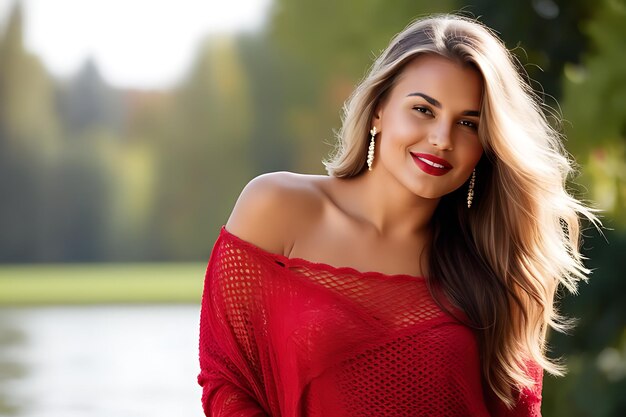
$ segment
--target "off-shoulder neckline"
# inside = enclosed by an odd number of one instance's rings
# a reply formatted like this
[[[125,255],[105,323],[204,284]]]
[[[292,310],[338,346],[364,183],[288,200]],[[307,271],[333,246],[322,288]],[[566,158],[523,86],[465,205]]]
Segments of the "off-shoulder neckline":
[[[389,279],[404,279],[425,280],[425,277],[408,274],[391,274],[375,271],[361,271],[353,267],[345,266],[337,266],[321,262],[316,262],[297,257],[290,257],[280,254],[268,251],[235,235],[222,226],[220,232],[220,238],[225,238],[250,249],[287,267],[292,267],[301,266],[310,269],[320,270],[334,274],[344,274],[367,277],[373,277]]]

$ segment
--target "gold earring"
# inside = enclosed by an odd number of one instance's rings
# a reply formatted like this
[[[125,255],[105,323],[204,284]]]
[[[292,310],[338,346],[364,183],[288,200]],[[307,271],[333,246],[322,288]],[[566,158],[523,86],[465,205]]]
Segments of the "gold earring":
[[[467,205],[468,209],[471,207],[474,195],[474,190],[476,174],[476,170],[474,169],[471,176],[468,189],[467,201]]]
[[[375,137],[378,132],[377,131],[376,127],[374,126],[370,131],[371,137],[370,144],[369,144],[367,160],[368,170],[371,171],[372,169],[373,162],[374,158],[375,144]]]

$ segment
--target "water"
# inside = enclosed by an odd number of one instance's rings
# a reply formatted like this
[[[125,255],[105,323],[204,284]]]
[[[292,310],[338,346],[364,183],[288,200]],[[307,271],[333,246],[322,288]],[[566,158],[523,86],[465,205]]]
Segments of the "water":
[[[192,305],[170,306],[153,305],[149,306],[110,306],[18,308],[0,308],[0,416],[39,417],[149,417],[172,416],[199,417],[203,415],[200,402],[201,390],[195,381],[199,370],[197,357],[199,306]]]

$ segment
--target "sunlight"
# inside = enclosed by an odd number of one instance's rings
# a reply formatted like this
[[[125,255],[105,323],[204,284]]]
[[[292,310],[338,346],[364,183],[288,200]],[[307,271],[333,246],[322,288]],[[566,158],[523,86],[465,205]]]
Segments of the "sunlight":
[[[26,47],[40,57],[51,72],[60,77],[66,77],[72,74],[90,57],[96,62],[106,80],[115,86],[148,89],[169,87],[182,77],[192,60],[198,44],[208,35],[213,34],[257,30],[262,27],[272,0],[232,0],[228,1],[204,0],[108,0],[104,1],[64,0],[21,0],[24,9]]]

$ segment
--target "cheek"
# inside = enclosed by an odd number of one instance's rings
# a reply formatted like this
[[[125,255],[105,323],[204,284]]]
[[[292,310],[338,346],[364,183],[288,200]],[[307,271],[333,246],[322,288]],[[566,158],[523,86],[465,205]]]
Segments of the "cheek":
[[[472,142],[467,144],[463,146],[463,150],[462,155],[463,155],[463,159],[467,161],[469,166],[470,164],[472,168],[477,164],[481,157],[483,153],[483,148],[478,139],[474,138]]]
[[[388,149],[396,152],[403,151],[412,146],[420,140],[419,129],[414,124],[398,122],[386,130],[386,135],[383,136],[382,141],[386,143],[384,145]]]
[[[401,108],[386,114],[382,128],[383,136],[386,132],[389,139],[395,141],[405,141],[418,135],[420,130],[421,130],[419,120],[406,109]]]
[[[474,165],[476,165],[479,161],[484,153],[483,150],[482,146],[477,146],[474,151]]]

